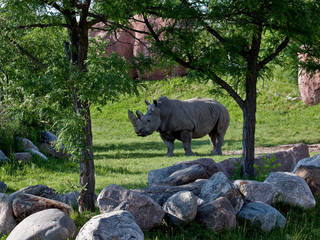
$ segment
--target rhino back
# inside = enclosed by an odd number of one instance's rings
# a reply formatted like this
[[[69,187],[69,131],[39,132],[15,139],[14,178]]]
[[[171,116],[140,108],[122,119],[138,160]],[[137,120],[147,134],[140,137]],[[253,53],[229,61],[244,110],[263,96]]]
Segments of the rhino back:
[[[193,138],[198,138],[204,136],[213,130],[217,123],[220,117],[225,111],[227,112],[226,108],[223,105],[216,101],[211,99],[206,99],[196,98],[183,101],[177,100],[171,100],[163,97],[158,99],[159,103],[161,120],[160,132],[177,132],[183,130],[188,130],[193,132]]]

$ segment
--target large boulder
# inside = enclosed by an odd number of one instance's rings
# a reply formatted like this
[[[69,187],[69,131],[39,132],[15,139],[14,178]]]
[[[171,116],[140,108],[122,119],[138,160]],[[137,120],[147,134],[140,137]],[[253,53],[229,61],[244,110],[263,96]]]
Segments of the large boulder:
[[[60,199],[60,197],[56,190],[49,187],[45,185],[39,184],[38,185],[34,185],[23,188],[19,190],[12,194],[13,197],[15,195],[13,194],[24,193],[29,194],[54,200],[59,201]]]
[[[80,230],[78,236],[77,234],[76,240],[109,240],[113,239],[126,240],[144,240],[144,235],[142,231],[136,223],[134,218],[129,211],[120,210],[118,211],[114,211],[109,213],[105,213],[95,216],[88,221]]]
[[[195,169],[193,168],[188,168],[193,166],[194,165],[198,165],[196,169],[201,170],[201,173],[197,173],[196,179],[207,179],[211,177],[214,173],[221,171],[225,172],[225,171],[219,164],[215,163],[213,159],[207,158],[202,158],[192,161],[187,161],[175,164],[171,166],[159,169],[157,169],[149,171],[148,176],[148,185],[157,184],[164,184],[168,182],[170,182],[170,178],[174,178],[173,176],[177,175],[180,173],[177,171],[181,171],[187,168],[191,169]],[[190,177],[190,179],[188,179],[182,182],[180,179],[180,185],[181,185],[189,183],[194,181],[195,179],[194,177]],[[199,167],[199,166],[203,166],[203,169]],[[182,173],[184,172],[179,172]]]
[[[236,215],[240,218],[245,219],[249,221],[253,224],[257,226],[263,231],[270,231],[274,229],[275,228],[282,228],[286,225],[286,220],[284,216],[277,210],[269,205],[262,202],[251,202],[249,203],[244,205],[240,212]]]
[[[65,146],[61,146],[58,150],[56,147],[57,141],[58,141],[58,137],[54,134],[48,131],[46,131],[41,134],[41,143],[40,145],[41,151],[48,155],[59,159],[63,158],[68,157],[68,153],[67,155],[66,152]]]
[[[308,146],[304,144],[300,143],[293,146],[293,147],[285,151],[281,151],[269,154],[262,155],[255,158],[255,164],[259,167],[263,169],[267,161],[268,165],[271,161],[271,167],[270,172],[285,171],[289,172],[293,170],[297,163],[301,160],[310,156],[309,153]],[[223,169],[227,172],[229,176],[233,176],[236,170],[240,170],[241,158],[230,158],[218,163],[221,167]],[[255,168],[255,174],[257,174],[257,170]],[[280,165],[278,167],[275,165]]]
[[[205,168],[200,165],[196,164],[189,167],[185,168],[181,170],[176,171],[173,173],[160,184],[169,185],[174,185],[172,186],[183,185],[192,182],[193,182],[198,179],[202,179],[204,177],[205,173]]]
[[[141,229],[145,230],[149,230],[155,226],[160,224],[165,214],[161,206],[155,201],[151,198],[146,195],[138,193],[134,191],[128,190],[122,187],[117,185],[112,184],[102,190],[97,199],[98,207],[99,205],[100,212],[108,212],[120,210],[126,210],[130,212],[134,217],[137,223]]]
[[[320,72],[318,71],[315,73],[308,73],[305,69],[301,69],[299,70],[298,79],[300,93],[302,100],[306,105],[314,105],[318,103],[320,103]],[[304,55],[300,55],[300,60],[302,61],[306,60]]]
[[[16,225],[17,224],[15,219],[14,218],[11,204],[8,195],[3,193],[0,193],[0,238],[3,234],[7,234],[11,232],[11,231]]]
[[[188,191],[182,191],[175,194],[168,199],[165,203],[163,207],[164,211],[168,214],[169,218],[169,221],[176,225],[178,225],[181,223],[188,223],[195,219],[197,212],[197,198],[192,192]]]
[[[308,166],[318,168],[320,168],[320,154],[318,154],[311,157],[307,157],[299,161],[294,168],[292,172],[294,173],[299,167],[304,166]]]
[[[7,189],[7,185],[4,183],[0,181],[0,193],[5,193]]]
[[[268,183],[255,181],[245,180],[237,180],[233,182],[234,184],[245,198],[246,201],[253,202],[259,201],[268,204],[272,204],[276,198],[278,194],[277,190],[272,184]]]
[[[39,151],[38,147],[31,142],[33,141],[28,140],[30,139],[19,137],[16,138],[16,139],[18,143],[19,144],[20,144],[24,151],[26,151],[30,149],[33,149]]]
[[[292,173],[286,172],[272,172],[267,178],[264,182],[272,184],[276,188],[279,193],[275,201],[283,202],[291,205],[298,206],[305,209],[311,208],[315,206],[316,204],[314,197],[310,189],[305,180],[298,176]]]
[[[144,194],[150,197],[157,202],[162,206],[167,200],[170,197],[176,193],[182,191],[189,191],[193,193],[194,195],[199,196],[201,191],[201,189],[204,184],[207,180],[205,179],[201,179],[191,183],[177,186],[157,185],[152,185],[146,188],[142,189],[137,189],[133,190],[133,191]]]
[[[293,171],[296,175],[301,177],[306,181],[310,188],[312,192],[315,196],[320,197],[320,154],[319,154],[310,158],[306,158],[302,160],[298,163]]]
[[[69,240],[74,239],[76,235],[77,229],[72,219],[65,213],[57,209],[47,209],[33,214],[26,218],[15,227],[6,240],[29,240],[33,239],[54,240]]]
[[[29,152],[17,152],[19,153],[14,153],[14,159],[17,161],[25,162],[29,162],[32,158],[32,154]]]
[[[236,214],[233,207],[228,199],[223,197],[221,197],[217,199],[212,201],[206,202],[198,207],[198,211],[197,214],[196,219],[199,223],[207,228],[211,228],[215,231],[220,231],[225,229],[228,230],[234,229],[236,226]]]
[[[12,207],[15,218],[20,221],[27,217],[28,216],[40,211],[51,208],[56,208],[68,214],[71,212],[71,208],[67,205],[61,202],[29,194],[21,193],[19,193],[14,195],[14,197],[12,201]]]
[[[299,161],[310,156],[309,153],[308,146],[304,144],[300,143],[295,145],[291,148],[285,151],[281,151],[256,157],[255,159],[255,163],[257,166],[264,167],[265,163],[263,160],[270,159],[275,160],[272,162],[272,166],[274,166],[278,164],[281,166],[277,167],[273,167],[270,171],[275,172],[280,171],[287,172],[291,172]]]
[[[201,190],[200,197],[202,199],[208,202],[216,199],[220,197],[225,197],[229,199],[237,214],[239,212],[244,203],[244,201],[241,194],[238,190],[233,184],[222,172],[219,172],[215,174],[210,178],[208,180],[203,186]]]

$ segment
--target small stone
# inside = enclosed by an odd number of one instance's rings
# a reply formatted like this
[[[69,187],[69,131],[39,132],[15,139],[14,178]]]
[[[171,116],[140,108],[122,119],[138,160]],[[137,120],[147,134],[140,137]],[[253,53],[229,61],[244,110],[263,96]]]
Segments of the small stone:
[[[18,153],[14,153],[14,157],[16,161],[27,162],[31,160],[32,158],[32,154],[29,152],[20,152]]]

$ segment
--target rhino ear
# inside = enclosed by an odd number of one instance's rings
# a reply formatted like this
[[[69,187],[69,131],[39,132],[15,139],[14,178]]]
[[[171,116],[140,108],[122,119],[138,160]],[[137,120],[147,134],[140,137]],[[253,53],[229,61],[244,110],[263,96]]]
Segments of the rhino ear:
[[[145,101],[146,105],[150,105],[150,104],[146,99]]]
[[[153,100],[153,104],[157,107],[158,103],[157,100]]]

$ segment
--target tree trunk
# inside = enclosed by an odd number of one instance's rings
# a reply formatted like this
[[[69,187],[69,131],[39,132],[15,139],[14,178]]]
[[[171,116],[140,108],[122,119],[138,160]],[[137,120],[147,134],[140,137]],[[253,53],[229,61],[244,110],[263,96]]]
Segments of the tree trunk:
[[[243,162],[243,173],[245,178],[252,178],[254,175],[254,166],[255,148],[254,150],[255,144],[255,127],[256,119],[255,115],[256,111],[256,98],[252,96],[250,97],[249,98],[247,94],[247,97],[243,111],[243,138],[242,142],[243,146],[243,152],[242,156]]]
[[[78,199],[79,208],[79,212],[82,212],[86,210],[95,211],[95,180],[92,135],[92,131],[90,109],[90,105],[87,101],[79,99],[76,88],[70,82],[70,88],[72,92],[74,107],[74,111],[78,114],[82,116],[85,121],[82,133],[83,134],[82,151],[80,159],[80,187],[81,185],[80,195]],[[79,26],[78,25],[75,17],[70,17],[69,22],[73,22],[72,28],[69,28],[69,39],[70,43],[69,55],[71,63],[78,68],[78,71],[82,72],[86,72],[87,70],[86,64],[88,48],[88,30],[86,22]]]
[[[84,135],[82,155],[80,159],[80,182],[81,188],[80,195],[78,200],[79,206],[79,212],[86,210],[94,211],[95,207],[94,203],[95,201],[95,183],[94,162],[93,153],[92,134],[91,119],[90,112],[90,108],[89,104],[85,104],[84,108],[82,109],[84,112],[86,123],[83,130]]]

